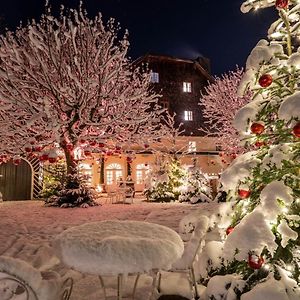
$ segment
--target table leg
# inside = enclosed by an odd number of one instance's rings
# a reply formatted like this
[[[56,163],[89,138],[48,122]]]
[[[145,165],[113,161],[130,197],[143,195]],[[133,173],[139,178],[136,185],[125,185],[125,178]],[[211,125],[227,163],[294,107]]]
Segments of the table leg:
[[[136,277],[133,290],[132,299],[133,300],[135,299],[135,295],[138,283],[139,277],[140,279],[140,274],[137,274]]]
[[[100,275],[99,278],[101,284],[101,287],[103,291],[104,296],[104,300],[107,300],[106,291],[103,279]]]
[[[119,274],[118,277],[118,287],[117,296],[117,300],[122,300],[122,288],[123,274]]]
[[[155,275],[153,279],[152,286],[152,288],[149,300],[153,300],[154,299],[154,295],[157,290],[157,284],[159,279],[160,281],[159,275],[160,277],[160,273],[159,271],[155,271],[154,273]]]

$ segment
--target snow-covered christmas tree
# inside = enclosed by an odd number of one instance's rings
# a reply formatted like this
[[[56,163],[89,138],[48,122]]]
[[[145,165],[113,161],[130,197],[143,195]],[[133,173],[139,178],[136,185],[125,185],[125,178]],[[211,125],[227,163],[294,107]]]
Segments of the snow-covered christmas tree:
[[[269,40],[260,40],[247,59],[246,72],[239,87],[240,96],[250,89],[253,93],[252,101],[237,112],[234,122],[244,144],[256,147],[256,150],[243,154],[233,161],[232,165],[221,174],[222,189],[227,193],[227,200],[233,203],[233,212],[219,227],[223,233],[223,239],[221,255],[222,259],[218,266],[210,269],[209,274],[212,278],[208,281],[207,299],[248,300],[295,300],[300,299],[300,185],[299,173],[300,167],[299,157],[300,153],[300,50],[298,40],[300,36],[300,0],[248,0],[243,3],[242,12],[271,6],[279,11],[279,19],[270,26],[269,33]]]
[[[186,181],[180,188],[179,202],[189,202],[193,204],[200,202],[208,202],[212,201],[212,193],[210,185],[208,176],[199,169],[195,167],[189,169],[185,181]]]
[[[146,187],[144,193],[150,201],[159,202],[168,202],[178,200],[181,193],[181,187],[185,184],[187,176],[187,170],[183,167],[178,159],[173,158],[169,161],[162,161],[158,164],[158,168],[153,168],[152,172],[149,175],[149,179]]]

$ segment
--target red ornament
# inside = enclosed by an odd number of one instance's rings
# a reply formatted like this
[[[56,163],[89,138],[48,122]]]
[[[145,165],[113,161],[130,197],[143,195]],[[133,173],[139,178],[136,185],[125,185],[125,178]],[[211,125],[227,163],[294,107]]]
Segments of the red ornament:
[[[261,134],[264,130],[265,128],[263,124],[259,123],[252,123],[251,127],[250,128],[252,133],[260,135],[258,134]]]
[[[49,157],[48,159],[49,163],[56,163],[58,159],[57,157]]]
[[[86,142],[86,140],[82,139],[81,138],[79,142],[81,143],[79,144],[85,144]]]
[[[226,231],[226,235],[229,235],[234,229],[234,227],[231,227],[231,226],[227,228]]]
[[[119,152],[121,150],[121,146],[115,146],[115,149],[118,154],[118,150]]]
[[[91,141],[89,142],[90,146],[92,146],[93,147],[97,145],[97,142],[95,141]]]
[[[132,163],[132,158],[131,157],[127,157],[126,159],[128,163]]]
[[[293,128],[293,134],[297,137],[299,138],[300,136],[300,122],[298,122]]]
[[[106,145],[105,144],[101,142],[97,145],[101,148],[102,148]]]
[[[13,164],[17,166],[21,163],[21,159],[19,158],[14,158],[13,160]]]
[[[261,87],[265,88],[271,85],[273,81],[273,79],[271,75],[269,74],[266,74],[262,75],[259,79],[259,83]]]
[[[233,153],[232,155],[231,153],[231,156],[234,160],[237,156],[237,154]]]
[[[29,153],[32,152],[32,147],[30,145],[26,145],[24,149],[25,151],[25,152]]]
[[[144,148],[146,148],[146,149],[150,147],[150,145],[146,143],[144,144]]]
[[[69,151],[72,151],[74,147],[73,146],[73,145],[69,143],[69,144],[66,145],[66,149]]]
[[[106,155],[109,156],[113,155],[113,152],[112,151],[108,151],[107,150]]]
[[[84,152],[85,157],[86,156],[90,156],[91,154],[91,150],[89,149],[85,149]]]
[[[44,148],[41,146],[36,146],[31,149],[35,152],[42,152],[40,151]]]
[[[242,199],[248,198],[250,196],[251,192],[252,191],[240,189],[239,188],[238,193],[239,197]]]
[[[265,145],[265,143],[261,141],[256,141],[255,144],[256,147],[259,148],[260,148],[260,147]]]
[[[43,154],[39,157],[40,162],[41,161],[46,161],[50,158],[49,157],[47,153],[45,153]]]
[[[276,0],[275,5],[277,9],[285,9],[287,8],[289,4],[289,0]]]
[[[260,269],[264,263],[264,260],[262,256],[252,255],[254,254],[249,254],[248,259],[248,264],[250,268],[255,269]]]

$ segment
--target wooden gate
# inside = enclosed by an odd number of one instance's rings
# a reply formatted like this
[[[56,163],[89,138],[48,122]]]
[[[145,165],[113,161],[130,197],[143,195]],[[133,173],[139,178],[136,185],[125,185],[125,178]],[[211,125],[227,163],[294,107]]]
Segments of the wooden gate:
[[[33,187],[32,183],[33,179],[32,168],[30,164],[26,161],[22,159],[20,164],[18,166],[14,165],[11,161],[5,164],[0,164],[0,191],[2,194],[4,200],[27,200],[32,199],[32,191]]]

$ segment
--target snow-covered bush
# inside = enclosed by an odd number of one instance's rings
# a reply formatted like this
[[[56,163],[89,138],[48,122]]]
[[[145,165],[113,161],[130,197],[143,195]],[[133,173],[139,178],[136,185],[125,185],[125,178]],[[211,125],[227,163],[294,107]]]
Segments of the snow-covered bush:
[[[179,197],[179,201],[182,202],[189,202],[193,204],[200,202],[208,202],[212,201],[211,189],[209,181],[209,178],[198,169],[192,168],[188,173],[187,178],[186,176],[185,182],[180,188],[181,195],[180,193]]]

